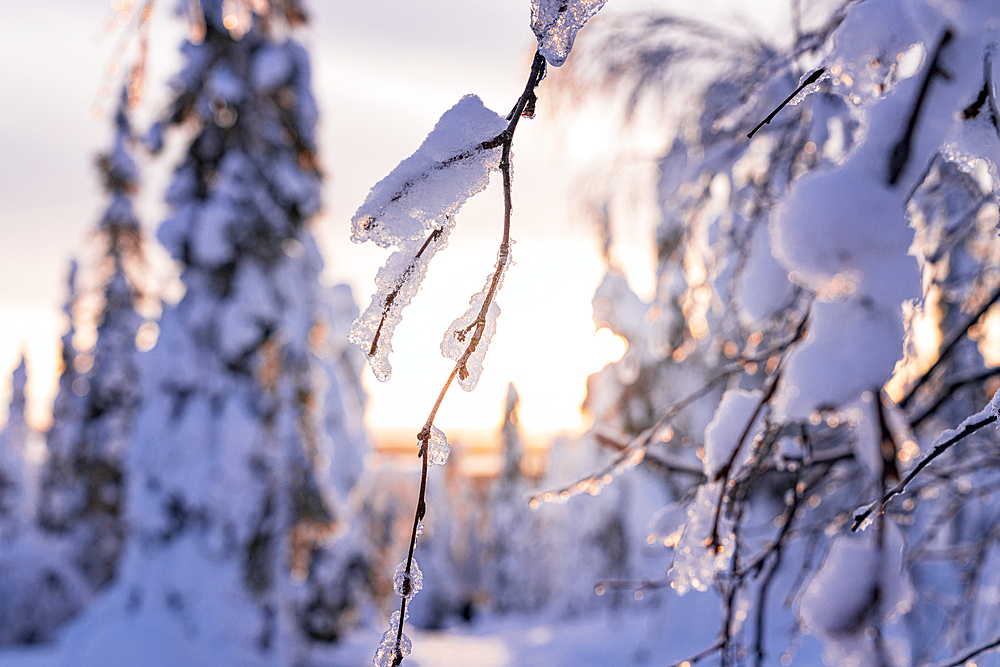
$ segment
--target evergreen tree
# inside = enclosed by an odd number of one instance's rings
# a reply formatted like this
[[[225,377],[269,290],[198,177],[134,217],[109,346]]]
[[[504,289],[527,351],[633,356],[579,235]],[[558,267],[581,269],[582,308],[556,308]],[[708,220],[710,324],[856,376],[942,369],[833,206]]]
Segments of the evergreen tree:
[[[130,154],[132,136],[128,113],[128,98],[124,91],[116,114],[112,149],[99,157],[98,162],[110,201],[97,229],[106,244],[104,268],[108,275],[103,286],[103,306],[98,317],[96,346],[86,354],[78,354],[73,345],[74,266],[71,270],[71,297],[65,309],[71,325],[63,338],[63,370],[53,412],[53,425],[48,434],[49,457],[42,474],[38,513],[39,527],[63,543],[63,552],[95,591],[108,583],[114,577],[125,534],[123,458],[140,398],[136,337],[143,318],[136,312],[137,289],[126,267],[140,261],[141,232],[131,201],[137,187],[138,169]]]
[[[25,413],[25,389],[27,380],[26,359],[22,353],[19,364],[14,370],[11,377],[11,395],[6,423],[0,433],[0,545],[14,541],[23,529],[27,512],[28,496],[26,470],[24,455],[30,427],[26,424]]]
[[[305,659],[302,601],[312,596],[292,578],[315,581],[292,567],[305,562],[297,556],[324,536],[333,517],[317,479],[316,402],[309,342],[317,316],[318,276],[322,262],[307,223],[320,207],[320,175],[315,156],[316,107],[311,93],[308,53],[289,33],[305,21],[298,2],[247,3],[207,0],[187,6],[193,35],[182,47],[186,62],[174,81],[175,95],[168,117],[153,127],[147,140],[155,151],[168,127],[191,126],[196,132],[166,194],[171,213],[157,236],[181,267],[185,293],[180,303],[164,308],[157,344],[143,363],[143,400],[128,457],[127,477],[130,532],[123,574],[110,595],[77,625],[68,640],[86,645],[78,660],[115,664],[146,664],[293,665]]]
[[[45,642],[53,639],[58,628],[79,612],[88,599],[88,588],[75,569],[67,564],[59,544],[47,540],[37,530],[34,522],[35,490],[25,456],[29,438],[35,434],[25,421],[25,388],[27,377],[24,356],[12,375],[12,395],[7,423],[0,433],[0,592],[0,646]]]

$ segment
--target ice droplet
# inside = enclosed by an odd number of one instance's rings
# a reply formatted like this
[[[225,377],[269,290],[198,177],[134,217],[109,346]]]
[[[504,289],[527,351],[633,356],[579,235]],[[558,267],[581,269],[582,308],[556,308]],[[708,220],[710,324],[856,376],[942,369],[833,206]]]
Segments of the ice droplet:
[[[427,459],[428,465],[444,465],[447,461],[449,457],[451,449],[449,444],[443,431],[432,425],[430,430],[430,434],[427,446]],[[422,531],[422,523],[418,528]]]
[[[393,585],[395,593],[408,601],[412,599],[415,595],[422,587],[422,582],[423,576],[415,560],[411,560],[411,565],[410,572],[406,572],[406,561],[401,562],[397,567],[393,577]]]
[[[456,361],[460,360],[471,346],[475,345],[459,372],[458,383],[463,390],[470,392],[475,389],[483,370],[483,363],[486,351],[496,330],[496,322],[501,310],[496,301],[496,296],[502,286],[506,271],[513,262],[511,258],[511,249],[509,245],[505,256],[502,251],[498,257],[495,269],[488,275],[483,289],[471,297],[469,309],[450,325],[444,336],[440,347],[442,355],[446,358]],[[500,271],[490,305],[481,319],[482,310],[491,288],[494,276]]]
[[[538,40],[538,49],[551,66],[559,67],[564,63],[571,50],[577,33],[590,18],[605,4],[606,0],[531,0],[531,26]]]
[[[396,643],[397,632],[391,629],[384,633],[381,643],[375,653],[373,661],[375,667],[395,667],[400,664],[405,656],[410,654],[412,647],[412,642],[404,633],[398,644]]]

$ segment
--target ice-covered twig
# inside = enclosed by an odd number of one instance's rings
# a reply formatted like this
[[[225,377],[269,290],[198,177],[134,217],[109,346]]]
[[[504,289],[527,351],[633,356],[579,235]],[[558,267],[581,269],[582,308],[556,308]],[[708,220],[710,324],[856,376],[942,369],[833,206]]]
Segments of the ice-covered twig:
[[[975,657],[993,649],[1000,647],[1000,637],[999,637],[990,642],[973,649],[966,654],[959,658],[940,664],[939,667],[959,667],[960,665],[973,664],[968,662]]]
[[[735,370],[720,373],[705,383],[702,387],[667,407],[663,415],[651,426],[638,435],[626,446],[622,447],[618,456],[612,461],[593,474],[560,488],[534,494],[528,501],[533,508],[540,502],[551,502],[565,500],[572,496],[582,492],[595,493],[608,484],[616,477],[625,471],[634,467],[644,460],[646,448],[655,441],[660,433],[681,410],[700,398],[706,395],[719,384],[729,378]]]
[[[426,512],[426,487],[428,475],[429,457],[428,453],[436,416],[449,389],[479,345],[486,327],[486,317],[492,304],[509,256],[512,206],[510,152],[515,131],[520,118],[535,95],[534,90],[544,77],[545,59],[536,52],[525,88],[510,116],[507,127],[497,138],[500,142],[501,150],[500,168],[503,178],[504,200],[504,218],[503,233],[496,268],[465,351],[458,359],[440,391],[427,419],[417,438],[419,445],[418,455],[422,460],[420,484],[408,552],[403,571],[405,576],[409,576],[414,563],[413,557],[420,526]],[[391,667],[396,667],[403,662],[404,655],[402,649],[404,645],[403,620],[406,616],[407,597],[401,597],[398,625],[395,644],[391,649]]]
[[[379,271],[376,281],[380,288],[373,297],[371,304],[353,324],[349,339],[364,351],[377,378],[382,381],[388,380],[391,372],[388,356],[391,351],[392,334],[402,318],[402,311],[412,300],[419,290],[433,256],[447,246],[449,234],[454,225],[454,218],[449,216],[443,225],[434,229],[422,243],[415,241],[405,242],[400,249],[391,255],[384,266]]]
[[[790,338],[756,357],[746,357],[735,360],[698,389],[666,407],[662,415],[648,428],[635,437],[626,445],[615,442],[613,446],[621,452],[615,459],[594,473],[562,487],[534,494],[529,500],[533,508],[540,502],[563,501],[574,495],[584,492],[595,493],[608,484],[616,477],[644,460],[646,448],[656,441],[657,437],[678,413],[692,403],[705,396],[719,384],[726,381],[735,373],[742,373],[746,363],[769,358],[775,354],[785,352],[805,335],[808,317],[804,317]],[[689,474],[694,470],[681,468],[669,462],[661,461],[669,468],[676,467],[678,472]],[[603,436],[592,430],[591,435],[600,440]],[[702,471],[698,471],[698,476],[707,479]]]
[[[901,408],[906,408],[920,389],[931,377],[937,369],[949,356],[960,341],[964,339],[972,326],[976,324],[979,320],[1000,298],[1000,286],[995,289],[988,300],[959,327],[953,332],[947,341],[942,347],[937,360],[931,366],[914,384],[899,402]]]
[[[925,467],[955,444],[984,427],[998,420],[996,405],[1000,391],[986,409],[968,418],[955,430],[945,432],[939,442],[928,455],[921,460],[900,482],[890,489],[879,499],[855,513],[852,531],[856,531],[877,508],[883,508],[891,498],[904,492],[907,486]]]
[[[994,367],[968,377],[959,379],[952,382],[942,389],[940,395],[933,403],[920,413],[909,420],[910,428],[915,428],[932,415],[959,389],[971,385],[976,385],[1000,374],[1000,367]]]
[[[731,472],[739,454],[742,450],[764,408],[769,405],[775,394],[781,378],[781,370],[780,363],[768,387],[748,421],[737,442],[728,460],[715,475],[713,482],[722,482],[714,519],[709,546],[717,550],[723,548],[719,537],[718,530],[720,517],[723,511],[723,502],[734,483],[730,478]],[[804,331],[805,318],[800,329]]]
[[[787,96],[774,110],[747,134],[748,139],[753,137],[753,135],[765,125],[770,123],[773,118],[801,92],[809,86],[817,82],[825,72],[825,68],[820,68],[807,76],[794,91]]]
[[[941,52],[946,45],[955,37],[952,28],[947,28],[939,40],[930,63],[926,72],[905,129],[899,140],[895,143],[890,151],[887,174],[887,183],[892,186],[897,183],[908,161],[912,142],[917,122],[932,80],[939,75],[945,78],[950,78],[946,71],[942,69],[939,63]]]

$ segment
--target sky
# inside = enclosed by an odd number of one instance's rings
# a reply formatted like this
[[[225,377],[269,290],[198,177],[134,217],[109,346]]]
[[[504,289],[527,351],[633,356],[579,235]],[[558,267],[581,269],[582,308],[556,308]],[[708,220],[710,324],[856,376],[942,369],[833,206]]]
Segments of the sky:
[[[0,57],[5,62],[0,113],[0,263],[0,401],[7,402],[9,372],[26,350],[29,368],[29,416],[36,425],[45,426],[55,387],[60,337],[68,324],[61,312],[69,259],[80,259],[85,292],[96,288],[86,280],[99,252],[92,232],[105,203],[93,161],[112,136],[107,117],[94,119],[95,105],[108,113],[114,100],[101,86],[117,87],[119,78],[106,76],[121,51],[123,29],[107,30],[116,18],[110,0],[10,2],[0,27]],[[303,39],[312,52],[314,89],[320,106],[320,155],[327,178],[324,190],[325,210],[313,224],[327,263],[323,281],[349,283],[362,310],[368,303],[385,250],[349,243],[350,217],[373,185],[416,148],[442,114],[468,92],[478,94],[489,108],[505,115],[522,90],[534,48],[526,1],[493,2],[382,0],[375,2],[330,1],[309,3],[313,11]],[[578,410],[586,376],[623,353],[623,342],[605,331],[595,337],[589,300],[604,271],[593,223],[573,203],[578,182],[568,162],[575,153],[563,127],[546,113],[546,82],[541,85],[538,119],[520,125],[514,148],[514,266],[497,301],[503,310],[479,388],[472,395],[456,390],[446,399],[438,423],[445,428],[493,428],[501,417],[508,382],[514,382],[522,396],[522,424],[531,431],[579,430],[584,424]],[[503,221],[499,178],[492,186],[463,209],[449,249],[437,258],[394,339],[393,380],[380,385],[366,369],[366,383],[371,393],[368,420],[374,428],[421,425],[451,365],[437,352],[441,334],[480,288],[494,261]],[[169,2],[159,2],[151,26],[147,94],[137,117],[140,126],[152,119],[168,100],[167,78],[179,65],[177,47],[184,31]],[[166,213],[159,199],[169,176],[170,157],[144,161],[140,212],[152,247],[154,230]]]
[[[4,96],[0,96],[0,380],[0,417],[7,402],[9,373],[26,350],[29,368],[29,419],[44,428],[55,389],[60,336],[68,324],[61,312],[69,259],[80,258],[85,293],[97,287],[87,280],[98,252],[92,231],[104,205],[93,157],[110,143],[109,112],[120,78],[108,76],[109,64],[130,59],[124,28],[114,29],[116,9],[130,0],[38,0],[25,4],[7,0],[0,36]],[[527,0],[472,2],[465,0],[327,0],[311,3],[310,25],[301,36],[312,53],[314,90],[320,107],[320,158],[325,171],[324,210],[312,227],[326,258],[325,283],[348,282],[362,310],[370,300],[376,272],[388,253],[375,247],[350,244],[350,218],[371,187],[416,149],[441,115],[467,93],[477,93],[488,107],[505,116],[524,87],[534,47]],[[514,261],[498,300],[502,313],[479,387],[472,395],[454,390],[444,403],[438,422],[444,428],[493,429],[501,418],[508,382],[514,382],[522,397],[521,420],[526,429],[541,432],[581,430],[587,425],[579,410],[587,376],[624,353],[624,342],[605,331],[595,334],[589,301],[605,270],[593,221],[584,204],[593,185],[580,165],[592,162],[607,146],[601,131],[608,118],[578,114],[569,123],[563,107],[550,103],[560,72],[552,71],[540,87],[537,119],[519,125],[514,146]],[[365,381],[371,395],[367,422],[376,429],[420,426],[452,364],[437,353],[441,334],[481,287],[494,262],[502,225],[502,195],[497,177],[489,189],[465,205],[448,249],[434,260],[421,293],[415,298],[394,338],[393,379],[380,385],[367,370]],[[179,68],[178,45],[186,30],[174,13],[174,1],[157,2],[149,36],[148,87],[136,123],[145,127],[169,101],[168,77]],[[165,213],[161,200],[173,159],[142,160],[144,182],[138,201],[160,287],[169,293],[171,274],[153,236]],[[654,288],[652,234],[655,219],[628,219],[623,224],[616,252],[639,296],[650,299]],[[752,11],[737,0],[708,0],[699,4],[663,2],[675,12],[708,12],[731,18]],[[611,0],[602,13],[644,5],[647,0]],[[770,24],[781,26],[783,11],[768,13]],[[649,157],[655,157],[659,146],[649,145]],[[106,114],[95,120],[94,107]]]

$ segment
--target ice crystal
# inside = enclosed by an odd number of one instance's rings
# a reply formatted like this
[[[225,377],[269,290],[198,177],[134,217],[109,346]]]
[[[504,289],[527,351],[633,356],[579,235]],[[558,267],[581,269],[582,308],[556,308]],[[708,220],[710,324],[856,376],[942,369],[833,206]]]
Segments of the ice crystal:
[[[458,376],[459,384],[464,391],[473,391],[476,387],[483,368],[483,361],[489,344],[496,329],[496,320],[500,313],[500,309],[496,302],[495,295],[501,288],[507,268],[512,262],[509,251],[498,259],[495,270],[487,277],[485,287],[470,299],[470,308],[448,327],[441,344],[441,353],[446,358],[458,361],[468,354]],[[482,312],[485,301],[490,294],[494,277],[499,272],[493,292],[493,298],[484,316]]]
[[[605,4],[606,0],[531,0],[531,27],[538,40],[538,49],[550,65],[557,67],[564,63],[572,48],[577,33],[592,16]]]
[[[384,633],[381,643],[375,653],[373,661],[375,667],[395,667],[401,664],[403,659],[411,652],[412,646],[411,641],[404,633],[397,644],[397,632],[391,629]]]
[[[401,562],[397,567],[393,577],[393,585],[395,593],[408,601],[412,599],[415,595],[422,587],[422,582],[423,576],[415,560],[411,560],[411,565],[409,573],[406,569],[406,561]]]
[[[376,276],[376,291],[369,306],[353,325],[348,338],[366,354],[374,374],[383,383],[391,377],[391,367],[388,357],[392,350],[391,340],[395,330],[402,318],[402,311],[419,291],[430,261],[437,252],[447,247],[449,235],[455,224],[454,218],[449,216],[442,225],[430,233],[426,239],[420,238],[403,242],[398,250],[391,254]]]
[[[712,544],[713,530],[718,497],[722,490],[721,484],[717,482],[700,486],[697,494],[687,511],[688,518],[674,551],[674,559],[668,574],[671,587],[680,595],[693,588],[700,591],[706,590],[718,572],[726,568],[733,553],[732,521],[724,516],[725,504],[721,510],[723,514],[719,519],[716,534],[719,544]]]
[[[432,425],[426,451],[428,465],[444,465],[447,461],[449,457],[451,449],[449,444],[443,431]],[[417,527],[422,530],[422,523]]]

